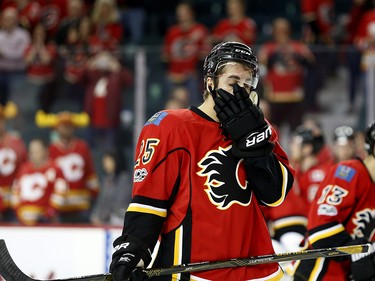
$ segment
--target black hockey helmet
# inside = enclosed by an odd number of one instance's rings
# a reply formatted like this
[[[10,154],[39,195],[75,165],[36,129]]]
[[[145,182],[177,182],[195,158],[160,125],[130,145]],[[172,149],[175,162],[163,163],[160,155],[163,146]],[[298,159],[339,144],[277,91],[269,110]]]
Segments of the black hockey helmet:
[[[251,68],[252,72],[252,80],[250,85],[254,90],[258,84],[259,76],[259,67],[257,58],[254,54],[253,50],[245,44],[237,42],[223,42],[214,46],[214,47],[209,54],[205,59],[203,67],[204,77],[215,77],[220,66],[227,62],[237,62],[245,65]]]
[[[374,150],[375,142],[375,121],[371,123],[370,123],[367,129],[366,128],[365,141],[366,149],[369,154],[374,156],[375,157],[373,150]]]
[[[344,125],[335,127],[333,140],[335,143],[342,144],[346,143],[351,140],[354,140],[354,131],[352,127]]]
[[[324,139],[322,135],[314,135],[313,131],[310,129],[302,125],[301,125],[297,127],[295,131],[295,135],[300,138],[302,144],[311,144],[313,148],[313,149],[312,153],[315,154],[319,152],[323,146],[324,144]]]

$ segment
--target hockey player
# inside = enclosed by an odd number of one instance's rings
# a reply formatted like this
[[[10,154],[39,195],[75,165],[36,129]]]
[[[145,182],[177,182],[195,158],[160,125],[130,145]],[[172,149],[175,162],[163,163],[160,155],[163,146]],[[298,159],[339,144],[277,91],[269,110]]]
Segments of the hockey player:
[[[29,161],[23,163],[20,168],[12,189],[12,205],[15,210],[18,220],[21,224],[28,225],[33,225],[39,223],[45,223],[58,222],[58,215],[59,209],[63,206],[68,186],[63,176],[61,169],[49,158],[48,151],[48,146],[46,142],[38,138],[30,140],[29,147]]]
[[[327,171],[332,165],[331,161],[325,162],[320,162],[319,155],[324,145],[324,141],[321,137],[314,135],[313,131],[303,126],[299,126],[296,130],[290,146],[291,150],[291,156],[294,159],[298,159],[298,163],[295,167],[296,171],[296,176],[295,178],[298,184],[300,192],[300,197],[303,201],[305,206],[304,209],[306,211],[305,215],[307,216],[307,212],[311,203],[315,197],[319,185],[324,179],[327,173]]]
[[[99,191],[99,183],[92,158],[88,143],[74,134],[77,127],[73,113],[67,112],[59,112],[56,117],[57,118],[55,128],[57,135],[57,140],[49,145],[50,157],[55,160],[57,164],[62,170],[65,178],[69,185],[69,189],[64,207],[61,211],[60,217],[63,223],[89,223],[90,211]]]
[[[366,142],[368,155],[363,161],[359,158],[339,162],[331,168],[325,180],[320,186],[309,213],[308,220],[307,246],[311,248],[317,248],[332,247],[365,242],[375,242],[375,122],[368,127],[366,134]],[[297,262],[294,280],[333,280],[337,281],[344,280],[373,280],[375,276],[375,252],[369,255],[354,255],[350,258],[331,259],[321,258]]]
[[[188,109],[167,110],[158,112],[147,121],[140,134],[135,154],[133,197],[125,216],[123,231],[122,235],[114,241],[114,250],[110,270],[115,281],[127,280],[135,267],[147,267],[151,261],[151,252],[160,236],[160,246],[152,267],[166,267],[194,262],[211,261],[268,254],[274,253],[266,223],[260,210],[260,204],[276,206],[282,203],[292,185],[294,171],[289,165],[287,156],[279,144],[277,134],[265,119],[258,105],[255,89],[258,81],[258,65],[256,57],[249,46],[236,42],[224,42],[216,45],[205,59],[203,70],[205,83],[204,102],[198,107],[192,106]],[[280,280],[284,275],[278,264],[264,264],[255,266],[177,274],[153,278],[153,280],[221,280],[231,281],[259,279],[264,280]]]

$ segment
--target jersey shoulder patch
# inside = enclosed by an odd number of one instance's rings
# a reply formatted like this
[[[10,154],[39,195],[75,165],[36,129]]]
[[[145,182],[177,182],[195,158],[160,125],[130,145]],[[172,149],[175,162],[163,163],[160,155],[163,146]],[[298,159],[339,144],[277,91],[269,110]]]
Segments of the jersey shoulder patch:
[[[144,126],[150,125],[152,124],[158,126],[159,126],[162,121],[168,114],[168,113],[164,111],[162,111],[155,113],[152,117],[151,116],[147,122],[146,122]]]
[[[335,176],[337,178],[342,179],[348,182],[351,182],[353,178],[356,173],[356,170],[353,168],[349,166],[343,165],[338,165],[337,169],[336,167]]]

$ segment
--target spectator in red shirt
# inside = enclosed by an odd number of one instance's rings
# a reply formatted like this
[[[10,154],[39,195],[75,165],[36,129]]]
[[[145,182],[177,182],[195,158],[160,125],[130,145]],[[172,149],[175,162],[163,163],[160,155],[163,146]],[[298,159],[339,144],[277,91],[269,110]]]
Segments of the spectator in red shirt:
[[[42,5],[41,12],[41,17],[40,19],[42,23],[46,26],[47,30],[47,34],[49,39],[55,39],[56,34],[59,26],[62,19],[66,17],[67,11],[67,1],[69,0],[39,0],[38,2]]]
[[[265,71],[263,78],[264,90],[264,95],[270,104],[273,116],[278,116],[272,120],[277,127],[286,126],[293,132],[297,126],[301,124],[304,111],[304,100],[305,96],[304,89],[304,75],[308,64],[314,63],[314,56],[307,46],[302,42],[292,39],[291,35],[292,31],[289,21],[284,18],[278,18],[273,21],[273,38],[262,45],[258,53],[259,62],[264,67]]]
[[[222,19],[213,27],[212,34],[212,39],[213,43],[224,41],[235,41],[244,43],[250,46],[254,44],[256,39],[257,32],[256,28],[257,28],[255,21],[246,15],[246,2],[243,0],[226,0],[226,9],[227,17]]]
[[[88,62],[87,68],[82,83],[86,85],[84,104],[84,109],[89,115],[91,120],[89,129],[90,131],[90,142],[92,146],[105,147],[112,147],[116,144],[118,136],[117,134],[120,124],[120,113],[122,109],[123,93],[124,89],[133,83],[133,78],[131,72],[121,65],[120,61],[108,51],[101,51],[92,57]]]
[[[32,35],[32,41],[25,51],[24,57],[27,68],[27,77],[29,81],[37,87],[37,94],[39,103],[38,108],[46,112],[49,112],[57,96],[57,82],[56,77],[57,49],[55,44],[51,41],[47,42],[46,28],[41,22],[35,26]]]
[[[199,86],[201,79],[197,71],[198,64],[201,62],[210,49],[208,41],[209,32],[206,26],[196,21],[193,6],[187,2],[180,2],[175,9],[177,23],[169,27],[164,38],[162,53],[162,60],[167,66],[167,74],[165,92],[169,95],[172,91],[174,87],[181,86],[185,86],[191,94],[190,99],[190,103],[196,104],[201,102],[201,96],[196,94],[201,92]]]
[[[41,14],[41,7],[40,3],[36,1],[26,0],[9,0],[3,2],[2,7],[4,9],[8,7],[13,7],[17,10],[19,19],[19,25],[31,32],[36,25],[36,24],[40,22]]]
[[[123,34],[123,30],[122,26],[120,22],[120,16],[116,1],[112,0],[96,0],[94,3],[93,9],[91,13],[91,19],[93,27],[93,35],[90,43],[96,48],[101,49],[105,48],[114,49],[118,47],[121,42]]]

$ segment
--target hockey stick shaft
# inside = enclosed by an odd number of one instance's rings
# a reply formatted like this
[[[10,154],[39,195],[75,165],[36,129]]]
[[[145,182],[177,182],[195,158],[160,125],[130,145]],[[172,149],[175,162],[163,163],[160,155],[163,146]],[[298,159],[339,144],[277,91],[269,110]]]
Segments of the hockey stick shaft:
[[[173,266],[168,268],[154,268],[146,269],[145,271],[148,277],[181,273],[188,272],[193,272],[207,270],[248,266],[271,263],[284,262],[298,260],[314,259],[322,257],[326,258],[342,256],[360,253],[368,253],[371,249],[371,244],[359,244],[361,245],[345,246],[319,249],[307,250],[296,252],[292,252],[273,254],[259,256],[247,258],[243,258],[221,261],[208,262],[192,263],[184,265]]]
[[[322,257],[328,257],[326,258],[369,252],[371,248],[371,244],[361,244],[359,245],[345,246],[319,249],[307,250],[296,252],[291,252],[258,256],[254,257],[234,259],[221,261],[207,262],[192,263],[169,267],[170,268],[152,268],[144,270],[145,274],[149,277],[199,271],[247,266],[261,264],[282,262],[298,260],[314,259]],[[47,281],[45,280],[34,279],[24,274],[17,266],[14,262],[8,251],[4,240],[0,239],[0,275],[4,277],[7,281]],[[101,274],[76,277],[61,279],[55,279],[53,280],[68,281],[112,281],[111,274],[107,273],[105,274]]]

